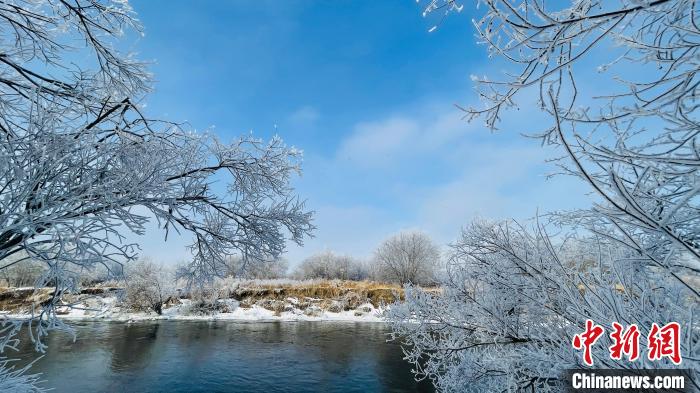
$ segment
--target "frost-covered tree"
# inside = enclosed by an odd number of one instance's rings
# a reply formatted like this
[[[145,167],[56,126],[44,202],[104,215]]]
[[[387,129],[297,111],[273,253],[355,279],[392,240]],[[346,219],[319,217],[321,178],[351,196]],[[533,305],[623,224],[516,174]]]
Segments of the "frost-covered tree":
[[[375,251],[374,262],[377,273],[382,280],[397,282],[403,284],[411,283],[416,284],[430,284],[434,283],[439,269],[441,256],[438,248],[427,234],[416,231],[407,231],[396,234],[385,240]]]
[[[164,303],[172,296],[176,294],[175,283],[175,276],[174,272],[162,265],[158,264],[146,259],[144,259],[130,263],[125,267],[124,278],[125,283],[123,297],[123,301],[126,306],[137,311],[152,311],[161,316]]]
[[[414,364],[417,378],[430,378],[439,390],[449,392],[533,391],[556,392],[565,390],[565,369],[584,367],[581,354],[570,346],[572,337],[585,329],[585,319],[591,319],[612,332],[612,322],[639,326],[642,337],[646,337],[653,323],[679,322],[684,335],[680,345],[684,367],[700,371],[700,335],[696,323],[697,301],[681,283],[669,276],[658,275],[658,270],[639,269],[634,252],[605,237],[569,239],[565,242],[554,242],[541,226],[529,231],[516,223],[476,221],[464,229],[459,240],[451,246],[446,278],[440,292],[429,292],[407,286],[405,302],[394,304],[389,312],[393,327],[393,338],[402,341],[407,360]],[[668,361],[651,362],[643,355],[635,362],[611,360],[608,349],[612,341],[607,334],[592,348],[595,367],[637,369],[675,366]],[[640,340],[640,354],[647,351],[645,340]],[[698,379],[691,383],[698,389]]]
[[[518,109],[523,101],[535,106],[550,120],[544,129],[530,131],[545,144],[554,146],[562,155],[557,162],[563,173],[574,175],[587,182],[601,201],[592,209],[558,218],[563,221],[583,225],[602,236],[607,236],[637,251],[641,263],[659,266],[700,297],[697,286],[688,281],[687,276],[700,273],[700,191],[697,168],[700,158],[697,147],[700,126],[697,109],[700,32],[697,17],[700,6],[693,0],[636,1],[632,0],[555,2],[524,0],[481,0],[485,13],[481,19],[474,21],[479,36],[495,61],[505,60],[508,73],[503,80],[473,76],[484,106],[464,108],[469,119],[483,118],[489,128],[495,128],[510,109]],[[450,12],[462,10],[457,1],[430,1],[426,15],[439,10]],[[535,96],[535,102],[523,99]]]
[[[468,119],[482,119],[494,130],[508,113],[527,102],[542,113],[544,129],[525,130],[562,154],[555,162],[563,173],[579,177],[590,185],[599,202],[591,209],[549,215],[555,225],[579,232],[588,228],[590,236],[555,246],[539,224],[533,232],[508,224],[476,224],[466,230],[454,246],[442,295],[408,290],[406,303],[392,310],[396,333],[406,338],[408,359],[418,365],[418,375],[430,377],[445,391],[487,391],[494,390],[533,391],[562,390],[561,368],[581,366],[580,359],[570,346],[573,335],[583,330],[582,320],[589,317],[611,329],[610,322],[637,323],[645,336],[653,323],[680,322],[684,333],[684,366],[694,370],[694,388],[698,388],[698,323],[693,317],[700,303],[700,202],[698,182],[698,69],[700,38],[697,2],[686,0],[637,1],[633,0],[598,1],[480,0],[483,16],[474,22],[479,36],[498,65],[508,70],[503,80],[473,76],[483,105],[464,108]],[[603,344],[594,360],[600,367],[662,367],[671,365],[639,361],[635,363],[611,361]],[[428,1],[425,16],[444,15],[462,10],[462,5],[452,0]],[[569,257],[573,250],[580,250],[579,257]]]
[[[369,276],[366,268],[362,261],[347,255],[340,255],[332,251],[324,251],[312,255],[301,262],[295,269],[292,275],[298,279],[330,279],[353,280],[364,280]]]
[[[0,285],[12,287],[28,287],[32,286],[42,277],[45,270],[45,265],[40,262],[28,260],[28,261],[21,263],[13,264],[3,269],[0,269]],[[17,256],[9,258],[10,262],[15,259],[20,259],[22,256]]]
[[[75,0],[17,1],[4,2],[0,8],[0,221],[0,270],[32,260],[45,264],[44,274],[35,284],[55,287],[54,297],[28,320],[4,320],[6,339],[0,343],[0,350],[23,323],[29,323],[37,350],[45,350],[41,339],[52,329],[65,327],[54,315],[62,294],[75,289],[79,271],[97,264],[118,265],[136,258],[136,245],[125,242],[125,233],[143,234],[148,221],[155,221],[167,236],[173,230],[191,235],[193,260],[179,273],[191,282],[203,283],[225,273],[225,258],[237,254],[254,261],[279,256],[284,249],[286,237],[299,244],[312,229],[310,215],[290,185],[290,178],[300,170],[301,151],[286,146],[277,136],[268,142],[245,136],[227,144],[211,134],[194,132],[183,125],[148,118],[141,105],[152,83],[144,64],[118,50],[121,37],[141,33],[141,28],[129,6],[123,1]]]

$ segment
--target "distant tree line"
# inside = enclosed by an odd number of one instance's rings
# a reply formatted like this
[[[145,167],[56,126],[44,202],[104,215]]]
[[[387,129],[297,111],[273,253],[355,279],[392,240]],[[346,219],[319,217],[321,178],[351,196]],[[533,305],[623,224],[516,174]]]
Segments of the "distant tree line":
[[[353,280],[367,280],[391,282],[406,284],[430,285],[435,283],[442,266],[439,249],[427,234],[416,231],[405,231],[390,237],[380,244],[370,261],[363,261],[350,256],[337,254],[331,251],[326,251],[315,254],[306,259],[294,270],[292,277],[299,279],[330,279]]]
[[[436,283],[443,268],[442,258],[438,246],[424,233],[416,231],[405,231],[389,237],[379,245],[371,258],[366,260],[328,250],[316,253],[303,260],[291,270],[287,259],[281,257],[268,260],[249,263],[244,258],[233,256],[227,259],[221,276],[237,279],[274,279],[289,278],[303,280],[307,279],[352,280],[357,281],[368,280],[407,284],[432,285]],[[81,287],[97,285],[114,280],[116,285],[125,285],[128,291],[135,292],[147,297],[151,296],[145,287],[175,287],[178,266],[166,266],[145,258],[126,266],[123,272],[120,265],[105,269],[100,266],[89,269],[80,269],[74,272],[74,278]],[[38,261],[26,261],[0,270],[0,286],[13,287],[34,286],[46,273],[46,265]],[[141,305],[149,303],[129,297],[129,302],[134,303],[137,308],[152,308]]]

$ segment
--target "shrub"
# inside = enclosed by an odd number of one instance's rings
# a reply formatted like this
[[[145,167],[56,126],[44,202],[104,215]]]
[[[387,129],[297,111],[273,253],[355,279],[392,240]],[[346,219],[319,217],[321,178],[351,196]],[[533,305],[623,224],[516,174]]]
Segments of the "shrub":
[[[327,251],[315,254],[301,262],[301,263],[295,270],[293,276],[298,279],[330,279],[353,280],[357,281],[367,279],[368,275],[367,267],[360,261],[347,255],[338,255],[331,251]]]
[[[438,248],[428,236],[421,232],[412,231],[410,232],[402,232],[389,238],[382,243],[375,253],[375,266],[378,279],[391,282],[421,284],[433,284],[440,266],[440,253]]]
[[[141,311],[155,311],[158,315],[162,314],[163,305],[174,292],[174,274],[170,271],[162,266],[147,260],[140,260],[125,267],[125,286],[123,302],[130,308]]]

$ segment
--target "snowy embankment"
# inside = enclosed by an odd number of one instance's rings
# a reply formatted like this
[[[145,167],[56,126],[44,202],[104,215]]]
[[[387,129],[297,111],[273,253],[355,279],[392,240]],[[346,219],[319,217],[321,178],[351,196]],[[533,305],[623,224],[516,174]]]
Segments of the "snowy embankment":
[[[66,306],[59,308],[59,317],[63,319],[76,320],[136,321],[149,320],[220,320],[243,321],[347,321],[370,322],[384,322],[382,315],[385,307],[375,307],[370,303],[363,304],[352,310],[334,312],[320,309],[302,310],[292,307],[287,307],[287,311],[276,312],[258,305],[252,305],[248,307],[241,307],[239,302],[235,300],[218,301],[226,304],[225,311],[217,311],[209,314],[193,313],[190,306],[192,301],[188,299],[181,299],[179,304],[164,309],[161,315],[151,312],[135,312],[118,306],[117,297],[101,298],[102,302],[102,307]],[[295,298],[289,298],[290,303],[299,300]]]
[[[65,303],[56,309],[59,318],[70,320],[91,320],[132,322],[150,320],[219,320],[242,321],[335,321],[384,322],[383,313],[391,302],[402,298],[403,292],[399,287],[366,282],[320,281],[294,282],[285,281],[265,282],[253,282],[239,283],[220,292],[216,299],[202,300],[193,300],[186,296],[171,296],[162,304],[162,313],[135,310],[124,302],[123,289],[115,287],[87,288],[75,295],[64,295]],[[0,314],[10,317],[22,317],[27,315],[32,306],[36,307],[46,301],[53,294],[50,288],[8,288],[0,290]]]

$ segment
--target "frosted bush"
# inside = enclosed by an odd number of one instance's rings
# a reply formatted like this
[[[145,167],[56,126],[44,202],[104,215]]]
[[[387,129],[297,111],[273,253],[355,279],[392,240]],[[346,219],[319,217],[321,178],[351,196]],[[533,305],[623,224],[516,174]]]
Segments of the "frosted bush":
[[[581,355],[571,347],[572,337],[584,330],[586,319],[591,319],[612,332],[612,322],[638,325],[644,337],[654,323],[679,322],[686,337],[680,345],[684,368],[700,371],[700,326],[695,317],[698,305],[693,293],[669,275],[662,275],[653,267],[640,267],[635,260],[635,255],[613,243],[593,238],[571,239],[564,243],[553,242],[540,227],[531,232],[512,222],[475,222],[464,230],[460,239],[451,248],[451,257],[448,263],[448,277],[440,291],[427,292],[419,288],[406,287],[405,302],[396,302],[388,312],[393,328],[393,339],[403,341],[407,360],[414,364],[417,378],[430,378],[440,390],[448,392],[527,391],[559,392],[565,389],[564,369],[584,367]],[[594,364],[600,368],[640,368],[675,367],[670,361],[652,362],[644,357],[633,363],[612,360],[609,355],[610,338],[606,336],[593,348]],[[640,343],[640,352],[646,351],[645,343]]]
[[[163,266],[147,260],[139,260],[139,261],[129,264],[125,270],[125,284],[123,298],[123,303],[128,307],[134,310],[143,311],[153,311],[160,315],[162,314],[164,304],[168,299],[176,294],[174,283],[175,279],[174,272],[168,269]]]

